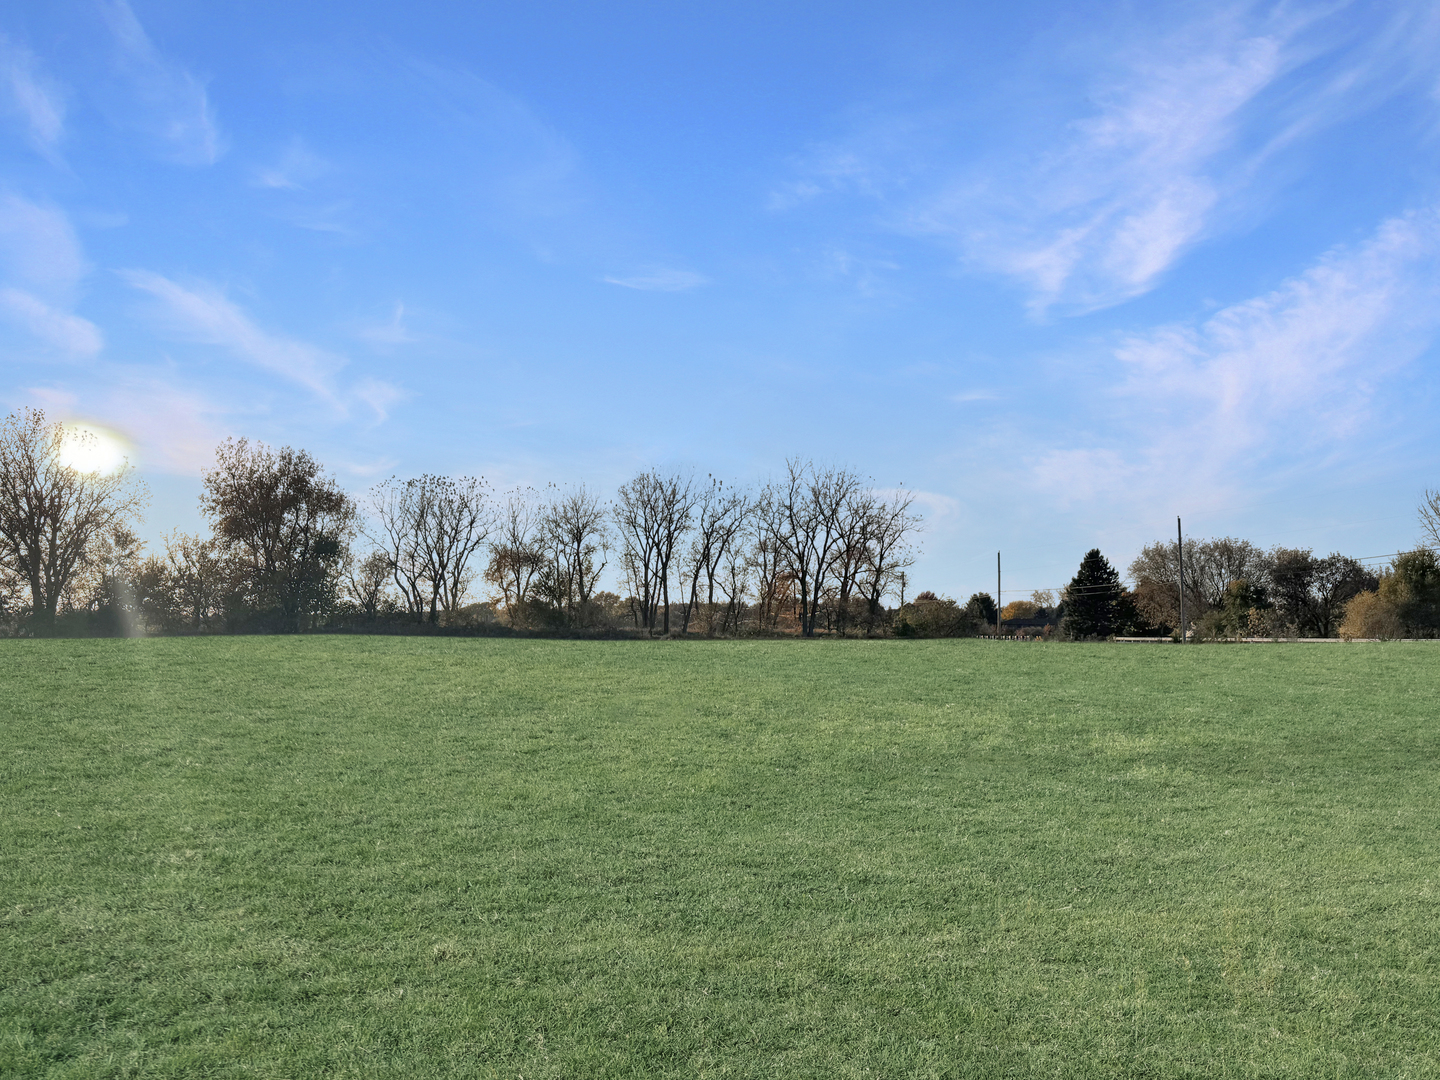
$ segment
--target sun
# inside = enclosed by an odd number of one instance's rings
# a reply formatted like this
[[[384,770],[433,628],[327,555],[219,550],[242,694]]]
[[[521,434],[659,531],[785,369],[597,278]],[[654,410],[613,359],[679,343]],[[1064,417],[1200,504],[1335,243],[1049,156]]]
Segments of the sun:
[[[66,424],[58,455],[61,464],[80,473],[110,475],[120,471],[127,462],[129,446],[126,440],[117,434],[97,425],[82,423]]]

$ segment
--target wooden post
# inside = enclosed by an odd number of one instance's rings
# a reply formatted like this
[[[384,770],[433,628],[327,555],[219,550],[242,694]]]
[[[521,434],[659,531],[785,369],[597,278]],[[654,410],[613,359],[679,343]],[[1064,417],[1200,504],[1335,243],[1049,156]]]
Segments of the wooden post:
[[[1002,630],[1002,621],[1001,612],[1002,608],[1001,593],[1001,555],[997,550],[997,591],[996,598],[997,620],[997,643],[1000,639]]]

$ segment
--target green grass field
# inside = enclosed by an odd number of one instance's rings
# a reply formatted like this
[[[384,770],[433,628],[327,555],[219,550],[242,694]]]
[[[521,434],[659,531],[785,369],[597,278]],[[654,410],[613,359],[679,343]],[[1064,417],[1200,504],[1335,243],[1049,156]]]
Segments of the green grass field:
[[[0,1075],[33,1077],[540,1077],[1440,1076],[1440,647],[1427,645],[1075,646],[945,642],[670,643],[303,637],[0,642]]]

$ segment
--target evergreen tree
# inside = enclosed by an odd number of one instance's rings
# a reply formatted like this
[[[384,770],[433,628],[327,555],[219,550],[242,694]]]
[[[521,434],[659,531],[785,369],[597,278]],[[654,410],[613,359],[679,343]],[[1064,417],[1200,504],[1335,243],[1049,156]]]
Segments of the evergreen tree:
[[[965,610],[977,621],[983,625],[994,627],[996,620],[996,607],[994,599],[987,593],[975,593],[968,599]]]
[[[1133,620],[1133,601],[1128,591],[1121,585],[1119,574],[1097,549],[1092,549],[1085,556],[1076,575],[1065,589],[1063,634],[1072,640],[1101,639],[1126,631]]]

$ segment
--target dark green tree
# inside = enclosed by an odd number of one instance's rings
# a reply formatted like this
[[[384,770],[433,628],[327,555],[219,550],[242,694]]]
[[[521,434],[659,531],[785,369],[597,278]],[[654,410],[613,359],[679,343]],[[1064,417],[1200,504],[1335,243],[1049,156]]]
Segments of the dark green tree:
[[[1272,607],[1264,585],[1243,579],[1230,582],[1227,587],[1224,604],[1222,609],[1227,633],[1237,637],[1249,635],[1258,631],[1264,613]]]
[[[1121,583],[1118,573],[1097,549],[1092,549],[1084,557],[1077,573],[1065,590],[1062,634],[1071,640],[1103,639],[1127,630],[1134,621],[1133,599]]]
[[[1271,578],[1270,600],[1286,623],[1302,633],[1309,633],[1312,620],[1311,592],[1316,572],[1316,561],[1310,549],[1290,549],[1278,547],[1271,552]]]
[[[1434,636],[1440,629],[1440,563],[1435,552],[1426,547],[1398,556],[1393,563],[1393,574],[1402,587],[1399,591],[1403,597],[1400,607],[1400,617],[1408,632],[1418,636]]]
[[[1378,588],[1378,578],[1354,558],[1334,553],[1324,558],[1314,560],[1310,592],[1310,629],[1318,637],[1333,637],[1343,617],[1345,605],[1362,591]]]
[[[1355,559],[1335,553],[1323,558],[1315,557],[1310,550],[1277,548],[1271,553],[1270,598],[1284,620],[1303,634],[1325,637],[1333,636],[1342,617],[1345,604],[1359,592],[1377,588],[1378,580]]]
[[[995,600],[987,593],[976,593],[971,596],[966,604],[965,609],[979,624],[994,627],[996,620],[996,609]]]

